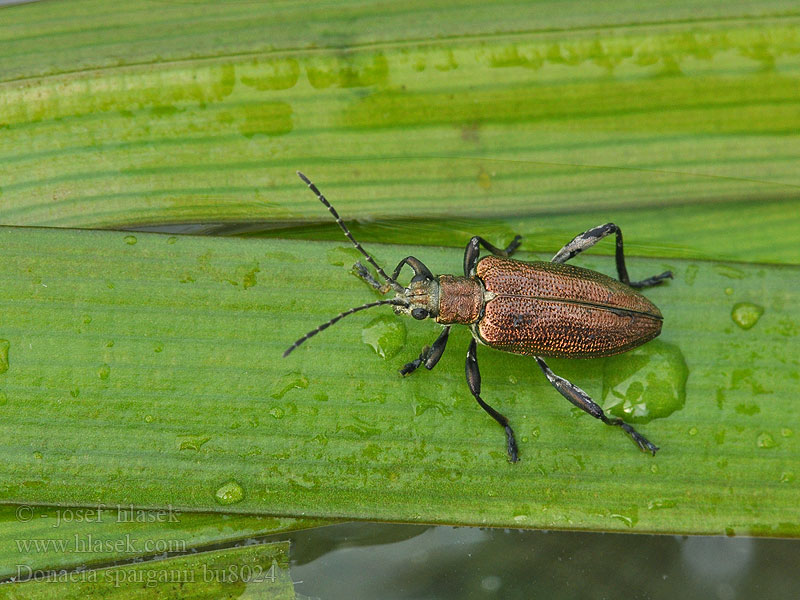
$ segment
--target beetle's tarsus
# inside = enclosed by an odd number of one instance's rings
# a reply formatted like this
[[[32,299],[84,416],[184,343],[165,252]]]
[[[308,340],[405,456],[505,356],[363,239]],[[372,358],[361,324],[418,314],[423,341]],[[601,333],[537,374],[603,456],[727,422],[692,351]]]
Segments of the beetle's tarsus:
[[[512,241],[505,250],[506,257],[512,256],[514,252],[518,249],[521,244],[522,240],[522,235],[516,235]]]
[[[353,270],[355,271],[356,275],[367,283],[377,291],[381,291],[383,286],[377,281],[363,264],[358,261],[353,265]]]
[[[415,371],[425,360],[430,349],[430,346],[425,346],[421,352],[418,358],[406,364],[399,371],[402,376],[406,376]]]
[[[401,376],[405,376],[416,370],[420,365],[424,364],[427,370],[432,370],[438,362],[443,354],[448,340],[450,327],[446,326],[434,342],[432,346],[425,346],[417,359],[405,365],[400,371]]]
[[[507,451],[509,458],[509,462],[514,463],[518,462],[518,449],[517,444],[515,439],[515,435],[512,429],[509,425],[505,425],[505,431],[507,439]]]
[[[673,278],[673,275],[671,271],[666,271],[660,274],[641,281],[628,283],[629,286],[637,289],[649,287],[661,284],[664,280]]]
[[[626,433],[628,433],[641,450],[645,452],[650,452],[654,457],[659,448],[656,446],[639,433],[631,426],[619,418],[609,419],[603,419],[607,424],[620,426]]]

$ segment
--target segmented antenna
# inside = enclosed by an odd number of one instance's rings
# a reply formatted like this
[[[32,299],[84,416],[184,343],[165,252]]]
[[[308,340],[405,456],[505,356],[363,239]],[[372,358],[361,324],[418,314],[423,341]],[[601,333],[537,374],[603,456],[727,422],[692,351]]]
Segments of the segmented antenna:
[[[346,236],[350,240],[357,250],[361,252],[367,260],[396,292],[404,293],[404,288],[393,279],[387,275],[384,271],[371,256],[364,249],[359,242],[357,242],[334,208],[313,183],[301,172],[297,170],[297,175],[302,179],[322,203],[327,207]]]
[[[301,337],[294,343],[283,353],[283,357],[287,356],[300,345],[310,338],[349,315],[372,307],[389,304],[391,305],[408,306],[407,302],[399,298],[386,299],[366,304],[352,308],[342,313]]]

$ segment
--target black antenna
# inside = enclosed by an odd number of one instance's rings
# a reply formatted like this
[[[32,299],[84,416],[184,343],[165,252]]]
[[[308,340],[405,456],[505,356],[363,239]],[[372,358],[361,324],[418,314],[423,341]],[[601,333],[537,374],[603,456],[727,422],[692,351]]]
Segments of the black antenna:
[[[388,304],[400,306],[410,306],[407,302],[399,298],[386,299],[366,304],[352,308],[342,313],[301,337],[294,343],[283,353],[283,357],[287,356],[300,345],[307,340],[350,314],[373,307]]]
[[[359,242],[357,242],[334,208],[313,183],[301,172],[297,170],[297,175],[302,179],[322,203],[327,207],[346,236],[361,253],[365,256],[368,261],[377,271],[390,285],[394,290],[400,293],[404,293],[404,288],[393,279],[387,275],[384,271],[371,256],[364,249]]]

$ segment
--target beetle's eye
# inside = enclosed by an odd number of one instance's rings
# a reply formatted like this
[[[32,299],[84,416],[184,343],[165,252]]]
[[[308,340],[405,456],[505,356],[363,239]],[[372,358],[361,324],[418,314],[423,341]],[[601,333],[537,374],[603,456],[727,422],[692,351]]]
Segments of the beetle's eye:
[[[420,308],[416,308],[411,311],[412,317],[418,320],[422,320],[426,319],[429,315],[428,311],[424,309]]]

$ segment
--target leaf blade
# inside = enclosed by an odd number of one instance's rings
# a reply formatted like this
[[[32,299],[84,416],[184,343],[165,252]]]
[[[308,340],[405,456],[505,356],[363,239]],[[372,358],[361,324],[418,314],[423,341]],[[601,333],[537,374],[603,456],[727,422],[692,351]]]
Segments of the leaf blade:
[[[464,385],[461,354],[468,332],[455,331],[451,348],[433,373],[395,379],[394,371],[432,337],[431,328],[409,326],[405,350],[385,364],[358,342],[366,318],[351,317],[283,360],[278,356],[297,336],[346,307],[364,302],[372,293],[346,272],[356,252],[332,243],[190,238],[138,233],[133,245],[121,233],[4,228],[0,232],[7,255],[1,267],[6,295],[3,335],[10,340],[9,367],[0,384],[8,397],[3,432],[11,442],[0,475],[3,501],[86,503],[98,501],[237,512],[532,527],[773,535],[797,536],[793,502],[797,493],[797,413],[783,404],[797,373],[796,353],[777,350],[797,347],[796,268],[637,259],[628,266],[633,274],[675,269],[677,280],[647,293],[665,313],[664,342],[678,346],[689,366],[686,408],[644,426],[644,432],[663,449],[654,460],[639,454],[618,430],[570,413],[562,399],[534,371],[528,358],[480,349],[485,398],[509,415],[520,439],[521,464],[507,465],[500,429],[474,405]],[[551,360],[551,368],[600,398],[604,361]],[[766,310],[754,329],[741,330],[730,317],[734,303],[759,300]],[[461,258],[452,252],[428,247],[423,258],[436,273],[456,270]],[[241,502],[220,506],[214,492],[232,480],[244,490]],[[211,434],[204,453],[180,451],[179,438]],[[409,255],[411,247],[374,246],[378,260]],[[608,270],[608,260],[585,258],[579,263]],[[93,443],[79,432],[88,425],[100,430]],[[256,267],[256,284],[245,289],[243,282]],[[37,418],[18,410],[23,398]],[[30,464],[38,460],[38,476],[30,479]],[[42,459],[31,457],[30,448],[39,445]],[[778,361],[769,379],[763,374]]]

